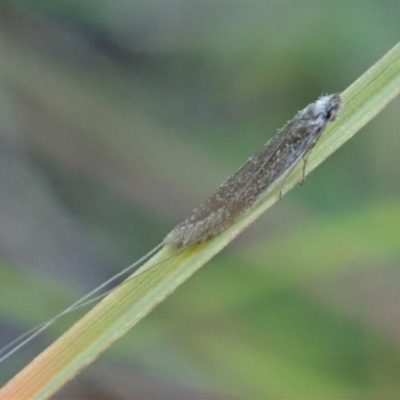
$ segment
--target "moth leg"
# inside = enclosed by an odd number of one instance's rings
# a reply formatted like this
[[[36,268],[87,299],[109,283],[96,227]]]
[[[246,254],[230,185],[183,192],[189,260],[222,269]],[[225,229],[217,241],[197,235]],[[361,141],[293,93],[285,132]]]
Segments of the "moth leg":
[[[287,176],[288,175],[286,175],[282,183],[281,187],[279,191],[279,200],[281,200],[283,196],[283,187],[284,187]]]
[[[296,163],[290,167],[290,168],[286,173],[282,182],[279,193],[279,200],[281,200],[283,196],[283,189],[285,185],[287,179],[295,167],[296,167],[297,163]]]
[[[302,158],[303,160],[302,177],[299,183],[301,185],[303,185],[305,178],[306,167],[308,159],[308,158],[315,144],[315,143],[307,150]],[[295,167],[296,167],[297,163],[295,163],[288,171],[285,175],[284,179],[283,179],[281,187],[279,193],[279,198],[280,200],[283,196],[283,189],[285,185],[286,181],[288,177]]]
[[[301,185],[303,185],[305,180],[305,178],[306,168],[309,156],[310,155],[315,144],[315,142],[306,152],[303,157],[303,162],[302,177],[299,183]]]

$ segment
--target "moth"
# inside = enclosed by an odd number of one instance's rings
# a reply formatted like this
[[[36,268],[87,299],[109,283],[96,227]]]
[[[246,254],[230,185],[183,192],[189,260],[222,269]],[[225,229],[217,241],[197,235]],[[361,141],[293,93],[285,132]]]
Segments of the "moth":
[[[304,181],[305,171],[308,156],[329,123],[335,120],[342,106],[342,100],[339,93],[320,97],[316,102],[310,104],[293,118],[252,157],[235,173],[226,180],[213,195],[200,206],[193,211],[191,215],[173,229],[164,240],[164,244],[169,244],[178,247],[185,247],[207,241],[228,227],[238,218],[265,196],[278,180],[288,175],[302,158],[304,162],[302,183]]]

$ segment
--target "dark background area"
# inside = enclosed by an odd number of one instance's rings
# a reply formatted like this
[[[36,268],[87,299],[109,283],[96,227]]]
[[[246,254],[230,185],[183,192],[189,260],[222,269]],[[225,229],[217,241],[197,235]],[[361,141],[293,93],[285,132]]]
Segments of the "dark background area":
[[[54,1],[3,0],[0,5],[0,345],[58,313],[72,302],[146,253],[281,127],[302,108],[322,94],[342,91],[399,41],[399,1],[265,1],[247,0]],[[246,399],[400,399],[400,175],[399,100],[395,101],[353,138],[255,224],[54,398],[193,399],[241,398]],[[4,383],[78,318],[79,313],[66,318],[0,367],[0,383]]]

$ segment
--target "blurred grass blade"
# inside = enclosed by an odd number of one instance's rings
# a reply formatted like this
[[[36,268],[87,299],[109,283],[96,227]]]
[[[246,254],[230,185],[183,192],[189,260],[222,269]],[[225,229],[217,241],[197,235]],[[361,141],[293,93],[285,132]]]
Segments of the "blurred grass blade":
[[[94,360],[196,271],[230,242],[262,213],[278,200],[280,186],[278,185],[260,203],[228,229],[210,241],[201,245],[193,246],[173,256],[175,250],[170,247],[165,247],[145,264],[144,268],[149,268],[168,258],[160,267],[151,269],[117,289],[106,298],[8,383],[0,392],[0,399],[13,399],[48,398]],[[345,106],[336,122],[328,128],[309,157],[306,173],[310,172],[358,131],[393,99],[400,93],[400,44],[399,43],[342,94]],[[298,165],[285,182],[284,192],[288,191],[300,180],[302,166]]]

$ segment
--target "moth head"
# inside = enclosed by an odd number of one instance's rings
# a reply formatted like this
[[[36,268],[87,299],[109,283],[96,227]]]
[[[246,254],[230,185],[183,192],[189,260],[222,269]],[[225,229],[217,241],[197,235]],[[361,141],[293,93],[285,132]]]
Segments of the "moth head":
[[[335,120],[339,112],[343,106],[343,100],[339,94],[331,94],[333,95],[328,95],[320,97],[315,103],[315,107],[314,112],[316,117],[322,118],[326,121],[331,122]]]

